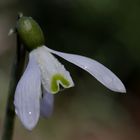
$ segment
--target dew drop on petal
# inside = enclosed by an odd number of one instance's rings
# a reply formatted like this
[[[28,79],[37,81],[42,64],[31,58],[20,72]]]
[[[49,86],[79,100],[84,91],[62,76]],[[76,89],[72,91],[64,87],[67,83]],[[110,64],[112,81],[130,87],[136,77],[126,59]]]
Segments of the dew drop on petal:
[[[84,65],[84,69],[87,69],[89,67],[85,66]]]
[[[28,112],[29,115],[33,114],[31,113],[33,112]]]

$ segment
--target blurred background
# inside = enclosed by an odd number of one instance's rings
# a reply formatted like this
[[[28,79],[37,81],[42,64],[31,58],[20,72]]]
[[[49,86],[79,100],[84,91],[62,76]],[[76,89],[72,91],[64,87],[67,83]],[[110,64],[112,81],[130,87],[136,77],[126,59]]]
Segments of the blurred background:
[[[71,64],[61,59],[60,60],[70,72],[75,82],[75,87],[64,91],[59,94],[55,95],[54,113],[50,119],[40,118],[38,124],[34,130],[30,132],[23,127],[18,118],[16,120],[13,140],[78,140],[140,140],[140,38],[140,0],[135,0],[131,1],[125,0],[29,0],[0,0],[0,135],[2,134],[6,101],[8,92],[11,70],[14,59],[16,47],[16,35],[8,36],[9,29],[15,26],[18,12],[23,12],[24,15],[31,16],[39,23],[43,30],[46,38],[46,45],[50,48],[66,52],[83,55],[94,59],[105,65],[115,73],[123,82],[127,90],[127,94],[116,93],[109,90],[92,77],[86,72]]]

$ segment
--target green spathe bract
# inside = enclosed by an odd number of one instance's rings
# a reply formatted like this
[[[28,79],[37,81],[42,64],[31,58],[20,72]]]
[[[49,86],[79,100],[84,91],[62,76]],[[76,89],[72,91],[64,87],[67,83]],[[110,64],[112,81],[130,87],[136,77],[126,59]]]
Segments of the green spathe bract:
[[[44,43],[44,36],[42,31],[40,27],[36,21],[31,18],[33,17],[24,17],[24,16],[20,18],[19,19],[17,23],[17,33],[18,33],[20,38],[27,49],[28,50],[30,51],[38,47],[43,45]]]
[[[64,87],[67,88],[71,85],[70,84],[68,80],[64,78],[61,74],[56,74],[52,77],[51,82],[51,89],[52,93],[57,93],[59,90],[59,84]]]

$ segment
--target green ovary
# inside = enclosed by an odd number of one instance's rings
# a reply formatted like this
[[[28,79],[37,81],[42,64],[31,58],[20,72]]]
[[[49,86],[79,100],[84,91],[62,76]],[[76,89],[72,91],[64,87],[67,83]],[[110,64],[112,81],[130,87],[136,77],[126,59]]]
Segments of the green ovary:
[[[52,93],[57,93],[59,90],[59,86],[60,83],[61,85],[62,86],[66,88],[68,88],[70,85],[69,81],[64,78],[61,74],[56,74],[52,77],[51,84],[51,89]],[[59,82],[59,84],[58,84],[57,82]]]

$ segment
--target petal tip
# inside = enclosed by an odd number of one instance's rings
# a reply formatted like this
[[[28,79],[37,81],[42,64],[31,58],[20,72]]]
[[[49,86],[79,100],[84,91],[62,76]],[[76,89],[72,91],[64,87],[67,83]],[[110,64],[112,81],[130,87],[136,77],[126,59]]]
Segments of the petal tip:
[[[126,89],[124,86],[118,90],[120,91],[118,92],[122,93],[126,93]]]
[[[33,127],[34,129],[38,121],[38,119],[36,120],[32,119],[32,121],[30,120],[29,122],[28,116],[24,116],[20,114],[20,112],[16,109],[15,108],[15,112],[19,118],[25,128],[30,131],[33,130]]]
[[[32,131],[33,129],[36,125],[28,125],[30,124],[26,125],[24,123],[24,126],[27,130]]]
[[[126,93],[126,89],[122,82],[120,84],[116,84],[116,89],[114,89],[115,92]]]
[[[54,95],[50,93],[48,93],[48,92],[44,90],[44,95],[42,99],[41,98],[40,107],[40,115],[43,117],[47,117],[48,118],[52,116],[54,107]]]

